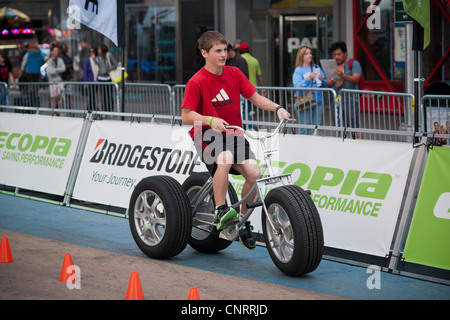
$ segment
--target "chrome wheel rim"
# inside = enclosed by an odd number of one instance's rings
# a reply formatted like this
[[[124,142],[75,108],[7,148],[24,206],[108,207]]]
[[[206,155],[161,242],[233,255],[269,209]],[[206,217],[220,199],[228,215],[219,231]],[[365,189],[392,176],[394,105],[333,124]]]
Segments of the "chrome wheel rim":
[[[166,227],[166,214],[164,206],[161,200],[156,193],[146,190],[141,193],[137,198],[134,210],[134,222],[139,236],[146,245],[154,246],[160,243],[163,239]]]
[[[274,203],[269,206],[268,211],[268,218],[272,223],[274,227],[273,229],[271,225],[266,219],[266,229],[267,233],[266,236],[273,253],[274,253],[278,260],[284,263],[288,263],[291,259],[293,255],[294,249],[294,242],[292,226],[290,222],[289,218],[282,206],[278,204]]]

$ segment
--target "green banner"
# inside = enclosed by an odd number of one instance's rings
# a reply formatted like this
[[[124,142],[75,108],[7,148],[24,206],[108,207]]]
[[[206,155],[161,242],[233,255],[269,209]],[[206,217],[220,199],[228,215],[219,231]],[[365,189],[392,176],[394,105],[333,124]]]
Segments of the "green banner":
[[[423,47],[424,49],[429,45],[430,41],[431,26],[430,23],[430,0],[402,0],[403,4],[404,10],[407,14],[417,21],[424,29],[424,42]]]
[[[440,147],[434,147],[430,152],[426,165],[415,208],[403,256],[406,261],[433,267],[450,270],[450,159],[450,148]]]

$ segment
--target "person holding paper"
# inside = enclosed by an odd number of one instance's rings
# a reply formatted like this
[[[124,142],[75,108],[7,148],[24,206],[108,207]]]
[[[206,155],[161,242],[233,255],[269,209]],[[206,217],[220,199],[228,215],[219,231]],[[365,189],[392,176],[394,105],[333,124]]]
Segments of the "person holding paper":
[[[329,87],[333,87],[336,91],[337,95],[339,95],[341,89],[350,89],[359,90],[359,83],[361,79],[362,71],[360,63],[353,59],[349,59],[346,44],[344,41],[339,41],[332,44],[331,49],[334,58],[338,66],[335,70],[335,72],[339,78],[330,78],[327,84]],[[348,93],[341,97],[343,121],[342,123],[345,127],[360,128],[359,113],[359,94],[351,93],[353,94]],[[359,133],[356,133],[356,137],[359,138]]]
[[[322,70],[319,66],[314,64],[312,52],[312,48],[305,46],[299,49],[297,54],[295,68],[293,75],[293,86],[301,88],[313,88],[326,87],[327,83],[327,80]],[[295,106],[299,123],[304,124],[322,125],[324,108],[323,101],[322,92],[315,91],[300,90],[296,92],[296,102]],[[307,130],[302,128],[298,130],[300,134],[310,134],[312,130]],[[310,98],[306,98],[308,92],[311,92]]]

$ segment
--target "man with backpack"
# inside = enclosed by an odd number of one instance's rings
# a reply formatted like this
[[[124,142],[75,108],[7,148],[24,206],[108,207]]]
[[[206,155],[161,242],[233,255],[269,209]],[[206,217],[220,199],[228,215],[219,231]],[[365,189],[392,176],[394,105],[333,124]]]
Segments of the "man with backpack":
[[[362,69],[360,64],[357,60],[348,58],[346,43],[342,41],[339,41],[332,44],[331,49],[334,58],[338,66],[336,69],[336,73],[340,78],[327,78],[327,85],[335,89],[339,97],[341,89],[347,89],[360,90],[360,83],[362,76]],[[341,96],[342,116],[343,116],[342,123],[345,127],[360,128],[359,101],[359,94],[347,93]],[[356,137],[359,138],[359,133],[356,133]]]

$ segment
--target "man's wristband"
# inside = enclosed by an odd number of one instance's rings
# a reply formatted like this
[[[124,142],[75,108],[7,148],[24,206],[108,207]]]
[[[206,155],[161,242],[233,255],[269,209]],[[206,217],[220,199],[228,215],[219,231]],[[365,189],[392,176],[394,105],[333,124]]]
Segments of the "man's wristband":
[[[277,113],[279,109],[284,108],[284,107],[279,105],[279,106],[276,107],[276,111]]]
[[[215,118],[216,117],[211,117],[209,124],[210,128],[212,124],[212,122]]]

